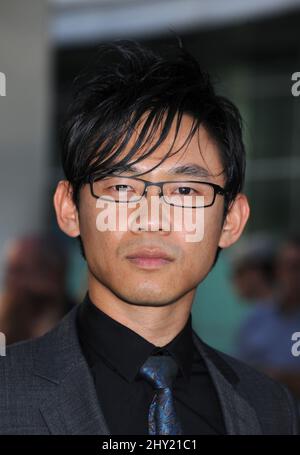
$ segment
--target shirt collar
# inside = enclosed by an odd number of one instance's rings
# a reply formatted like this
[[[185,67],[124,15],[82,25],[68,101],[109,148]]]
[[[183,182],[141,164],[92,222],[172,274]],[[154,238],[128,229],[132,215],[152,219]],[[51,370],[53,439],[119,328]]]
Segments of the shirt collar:
[[[141,367],[148,357],[161,351],[166,350],[176,361],[181,372],[186,380],[189,380],[191,373],[194,350],[194,345],[192,335],[192,319],[191,312],[184,327],[171,342],[162,347],[157,347],[129,328],[112,318],[96,306],[91,300],[87,291],[85,298],[79,307],[78,316],[78,328],[80,338],[84,345],[84,350],[88,349],[93,351],[93,357],[97,356],[101,356],[126,379],[131,382],[135,379]]]

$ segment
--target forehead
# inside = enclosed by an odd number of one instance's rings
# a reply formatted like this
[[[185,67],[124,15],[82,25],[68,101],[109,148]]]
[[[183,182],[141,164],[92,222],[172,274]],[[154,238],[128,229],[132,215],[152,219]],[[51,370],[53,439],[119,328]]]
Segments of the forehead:
[[[186,165],[198,167],[203,169],[203,173],[199,172],[199,176],[215,176],[219,174],[219,181],[223,183],[224,179],[223,167],[219,148],[213,139],[202,124],[191,138],[187,140],[190,132],[193,127],[193,118],[187,114],[183,114],[178,131],[176,133],[176,116],[166,137],[154,152],[134,165],[134,169],[140,172],[146,172],[151,170],[154,166],[159,165],[156,169],[150,172],[154,175],[162,173],[168,173],[179,166]],[[160,125],[152,139],[141,147],[130,162],[134,162],[151,148],[157,141],[161,133],[162,125]],[[127,154],[130,149],[138,139],[141,130],[146,119],[146,115],[141,119],[129,141],[126,148],[120,157],[120,159]],[[163,163],[159,164],[164,157],[169,153],[170,155]]]

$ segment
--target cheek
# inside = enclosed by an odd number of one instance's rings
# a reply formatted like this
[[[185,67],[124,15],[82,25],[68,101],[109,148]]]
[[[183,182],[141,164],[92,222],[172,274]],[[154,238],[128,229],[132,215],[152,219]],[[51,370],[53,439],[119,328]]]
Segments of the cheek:
[[[222,229],[222,213],[221,208],[216,205],[204,209],[200,209],[192,211],[192,209],[184,214],[183,232],[185,239],[187,243],[194,243],[194,245],[208,244],[208,243],[212,246],[211,244],[218,243],[219,239]],[[188,234],[192,234],[189,237]]]
[[[222,218],[219,213],[207,208],[204,214],[204,218],[200,219],[201,227],[193,230],[195,231],[187,230],[173,234],[176,242],[180,247],[183,252],[183,261],[182,265],[184,270],[197,275],[205,273],[209,271],[215,258],[216,253],[221,232],[221,222]],[[195,216],[192,221],[195,225]]]
[[[120,262],[120,259],[118,255],[118,248],[120,244],[122,233],[119,237],[118,233],[110,232],[102,232],[94,231],[93,234],[88,237],[86,242],[87,246],[86,251],[86,257],[89,268],[100,281],[108,283],[109,281],[116,282],[123,282],[123,277],[128,280],[126,267],[124,270],[124,264]]]
[[[116,257],[116,250],[124,233],[122,232],[112,231],[108,230],[102,231],[99,228],[98,218],[101,211],[96,206],[96,204],[92,205],[89,201],[89,204],[82,204],[82,207],[80,211],[80,233],[84,246],[86,257],[88,262],[92,267],[95,263],[102,268],[112,268],[111,262],[115,263]]]

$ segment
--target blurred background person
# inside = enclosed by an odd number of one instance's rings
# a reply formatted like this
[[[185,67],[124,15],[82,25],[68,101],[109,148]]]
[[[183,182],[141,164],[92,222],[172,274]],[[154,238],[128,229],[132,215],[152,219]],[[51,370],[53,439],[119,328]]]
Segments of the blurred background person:
[[[232,279],[235,290],[240,298],[246,301],[247,304],[254,306],[267,303],[273,300],[275,290],[274,255],[274,242],[269,238],[260,237],[254,238],[252,242],[248,241],[248,246],[245,251],[241,250],[237,258],[233,261],[232,270]]]
[[[294,394],[300,401],[300,364],[299,357],[292,356],[292,333],[299,332],[300,324],[300,236],[293,235],[285,239],[279,247],[275,258],[274,271],[276,282],[275,291],[271,299],[267,299],[268,304],[261,304],[265,301],[260,299],[260,302],[242,325],[238,335],[236,356],[277,380],[287,385]],[[249,282],[247,288],[251,288],[251,275],[248,275]]]
[[[61,241],[52,234],[29,234],[13,240],[8,245],[7,250],[3,292],[0,301],[0,331],[5,334],[7,344],[9,344],[26,339],[34,338],[42,335],[54,327],[59,321],[73,306],[75,302],[68,294],[67,287],[68,258],[66,249]]]

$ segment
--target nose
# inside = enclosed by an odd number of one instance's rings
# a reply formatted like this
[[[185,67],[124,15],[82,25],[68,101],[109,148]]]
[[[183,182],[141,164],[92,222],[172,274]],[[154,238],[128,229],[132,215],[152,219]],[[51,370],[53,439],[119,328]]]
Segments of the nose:
[[[146,196],[148,201],[148,195],[153,196],[161,196],[161,188],[158,186],[154,184],[150,184],[152,185],[148,185],[146,189],[145,187],[145,198]]]
[[[158,198],[161,196],[161,188],[155,184],[151,184],[146,187],[144,194],[145,198],[141,202],[141,208],[138,214],[137,219],[132,219],[130,225],[131,231],[166,231],[165,234],[170,230],[170,217],[169,210],[166,214],[166,210],[161,209],[161,199]],[[154,199],[150,198],[154,195]]]

